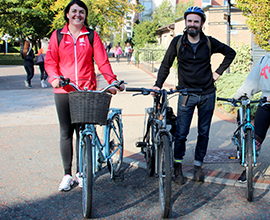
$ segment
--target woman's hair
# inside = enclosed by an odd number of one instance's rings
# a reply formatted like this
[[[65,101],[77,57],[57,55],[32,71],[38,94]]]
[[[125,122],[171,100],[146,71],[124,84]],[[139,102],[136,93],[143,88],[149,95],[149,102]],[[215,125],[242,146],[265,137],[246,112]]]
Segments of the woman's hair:
[[[24,60],[28,52],[28,50],[30,46],[30,43],[27,39],[24,44],[23,53],[23,58]]]
[[[84,8],[84,9],[86,13],[85,18],[84,24],[87,28],[89,26],[87,20],[88,13],[88,9],[84,2],[80,0],[72,0],[66,7],[64,11],[64,18],[67,23],[69,23],[69,19],[68,19],[66,14],[69,12],[71,6],[75,4],[76,4],[81,7]]]

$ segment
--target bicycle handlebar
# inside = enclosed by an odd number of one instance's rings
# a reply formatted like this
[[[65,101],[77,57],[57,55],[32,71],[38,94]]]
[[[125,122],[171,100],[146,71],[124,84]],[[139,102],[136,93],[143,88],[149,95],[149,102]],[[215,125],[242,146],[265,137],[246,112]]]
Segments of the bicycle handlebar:
[[[217,101],[225,101],[230,102],[227,104],[230,104],[235,107],[236,107],[240,106],[236,103],[238,103],[242,105],[247,105],[251,103],[259,103],[259,106],[261,106],[267,102],[267,98],[265,97],[262,98],[257,100],[251,100],[246,97],[243,97],[239,100],[237,100],[233,98],[225,98],[217,97]]]
[[[75,83],[70,82],[70,79],[68,78],[66,78],[63,76],[58,77],[60,78],[60,82],[59,83],[61,87],[63,87],[67,85],[71,85],[75,90],[80,91],[88,91],[86,90],[82,90],[78,88],[79,87],[74,84]],[[114,87],[118,89],[120,89],[121,84],[125,83],[124,82],[123,80],[119,81],[115,81],[100,91],[96,91],[96,92],[100,92],[102,93],[107,92],[109,88]]]
[[[168,92],[166,89],[167,93],[168,94],[172,94],[178,92],[184,95],[189,95],[191,93],[198,93],[202,92],[202,89],[189,89],[187,88],[183,89],[179,89],[178,86],[176,90],[170,89]],[[139,92],[143,95],[148,95],[152,92],[160,94],[162,90],[158,90],[143,88],[145,87],[139,88],[129,88],[131,87],[125,89],[127,90],[125,91],[130,92]],[[135,95],[139,95],[139,93],[137,94],[133,94]],[[164,88],[163,90],[165,90]]]

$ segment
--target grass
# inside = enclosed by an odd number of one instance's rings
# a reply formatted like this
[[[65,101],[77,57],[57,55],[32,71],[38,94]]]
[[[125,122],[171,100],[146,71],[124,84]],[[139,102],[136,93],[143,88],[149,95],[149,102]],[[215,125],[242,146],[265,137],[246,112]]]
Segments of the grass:
[[[23,60],[21,56],[20,57],[20,53],[11,53],[3,54],[5,53],[0,53],[0,65],[23,65]]]

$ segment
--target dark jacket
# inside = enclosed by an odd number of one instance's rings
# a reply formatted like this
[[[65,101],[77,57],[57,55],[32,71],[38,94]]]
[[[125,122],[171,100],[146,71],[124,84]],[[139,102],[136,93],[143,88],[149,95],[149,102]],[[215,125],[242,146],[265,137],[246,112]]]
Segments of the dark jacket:
[[[187,34],[185,32],[182,39],[182,43],[179,49],[178,64],[178,85],[182,88],[186,88],[203,89],[202,94],[208,94],[214,92],[216,89],[214,85],[213,74],[211,68],[209,48],[211,51],[211,55],[214,53],[220,53],[224,55],[224,59],[216,71],[220,75],[227,69],[235,57],[236,53],[233,49],[221,42],[212,37],[208,37],[211,43],[211,48],[208,47],[207,43],[207,39],[205,35],[201,32],[200,40],[199,44],[195,53],[194,53],[190,43],[187,38]],[[177,55],[177,50],[176,48],[177,42],[181,35],[174,37],[169,47],[161,64],[160,68],[158,72],[158,77],[156,81],[155,86],[161,88],[169,73],[169,71]]]
[[[24,66],[33,66],[34,64],[34,59],[35,57],[33,49],[31,48],[29,52],[24,59]]]

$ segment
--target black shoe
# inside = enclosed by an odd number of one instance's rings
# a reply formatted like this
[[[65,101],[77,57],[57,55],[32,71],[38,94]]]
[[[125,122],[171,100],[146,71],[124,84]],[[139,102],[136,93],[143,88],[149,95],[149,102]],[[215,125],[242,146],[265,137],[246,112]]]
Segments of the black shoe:
[[[194,180],[198,182],[204,182],[204,174],[202,170],[201,166],[198,166],[194,165]]]
[[[182,171],[182,163],[178,163],[174,162],[174,172],[175,178],[174,180],[176,184],[181,184],[181,185],[185,183],[185,181]]]
[[[246,183],[247,182],[246,177],[246,168],[242,173],[240,177],[238,178],[238,182],[241,183]]]

